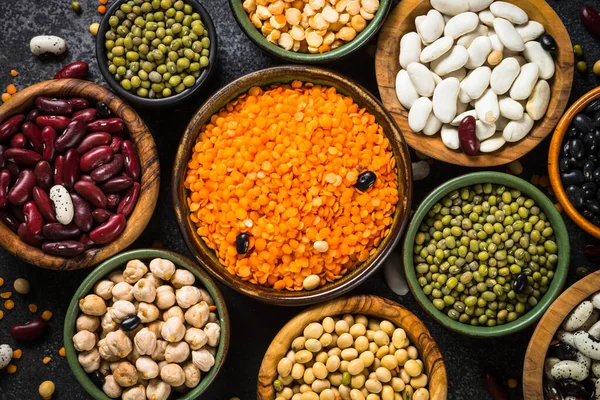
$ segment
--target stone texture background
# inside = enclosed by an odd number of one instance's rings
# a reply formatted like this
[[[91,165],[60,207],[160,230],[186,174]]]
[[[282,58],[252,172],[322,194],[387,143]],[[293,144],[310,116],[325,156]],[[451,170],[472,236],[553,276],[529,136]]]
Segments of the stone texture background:
[[[57,384],[56,399],[84,399],[88,398],[70,371],[65,359],[57,355],[63,341],[62,328],[66,309],[74,292],[89,271],[69,272],[46,271],[24,263],[0,248],[0,275],[6,282],[0,291],[12,290],[12,282],[19,277],[26,277],[32,284],[32,292],[26,297],[14,296],[16,307],[0,321],[0,342],[23,349],[23,358],[17,361],[18,371],[13,376],[0,371],[0,399],[36,399],[38,385],[49,378]],[[0,0],[0,88],[12,82],[20,89],[42,80],[50,79],[59,68],[74,60],[84,60],[90,63],[90,80],[103,84],[95,59],[94,39],[87,30],[91,22],[100,22],[101,16],[95,10],[99,3],[95,0],[80,0],[83,10],[81,15],[74,14],[68,0]],[[148,228],[132,248],[150,247],[155,240],[160,241],[162,247],[190,256],[176,225],[171,203],[170,178],[174,156],[181,135],[189,119],[206,98],[224,85],[245,74],[277,63],[249,41],[235,22],[227,0],[200,0],[212,16],[218,35],[218,67],[209,86],[193,100],[177,109],[151,113],[139,110],[154,135],[160,154],[162,181],[159,203]],[[444,356],[449,378],[449,398],[455,400],[482,400],[490,398],[483,386],[483,371],[492,370],[504,381],[511,377],[520,380],[524,355],[533,328],[509,337],[493,340],[477,340],[455,334],[441,327],[424,313],[410,294],[399,298],[386,287],[381,270],[353,292],[376,294],[398,302],[422,318],[437,341]],[[244,400],[255,399],[256,378],[262,357],[272,338],[288,319],[301,310],[269,306],[253,301],[221,285],[221,289],[227,301],[232,325],[231,344],[224,367],[203,398],[221,400],[236,396]],[[578,9],[584,2],[580,0],[549,0],[564,22],[573,42],[584,46],[589,69],[600,56],[599,40],[591,37],[579,22]],[[47,308],[54,313],[48,334],[41,340],[31,344],[17,344],[8,331],[13,324],[26,322],[32,315],[26,310],[29,303],[37,303],[40,313]],[[346,74],[377,94],[374,70],[375,39],[368,47],[347,60],[327,67]],[[29,39],[40,34],[60,35],[68,42],[69,52],[60,60],[42,61],[33,56],[29,49]],[[451,178],[472,171],[467,169],[435,162],[430,177],[415,184],[414,208],[433,187]],[[567,219],[572,247],[570,284],[577,280],[574,273],[576,266],[586,266],[593,270],[597,265],[582,257],[582,246],[594,241]],[[525,167],[524,179],[529,179],[532,174],[545,175],[549,138],[522,160]],[[599,79],[590,72],[584,75],[575,73],[572,101],[599,84]],[[589,0],[584,3],[600,8],[600,0]],[[44,356],[52,356],[52,362],[46,366],[41,362]],[[13,79],[9,72],[12,68],[19,71],[19,76]],[[517,389],[510,396],[515,399],[523,398]]]

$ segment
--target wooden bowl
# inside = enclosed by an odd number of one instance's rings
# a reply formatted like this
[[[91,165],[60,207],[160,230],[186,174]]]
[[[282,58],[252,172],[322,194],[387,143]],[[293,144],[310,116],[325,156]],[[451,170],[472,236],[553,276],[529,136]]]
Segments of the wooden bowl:
[[[523,391],[525,400],[539,400],[544,398],[543,393],[543,385],[544,363],[549,346],[555,334],[560,327],[566,316],[578,305],[584,300],[596,292],[600,291],[600,271],[596,271],[578,281],[561,294],[552,304],[540,320],[530,340],[525,357],[523,371]]]
[[[168,398],[180,400],[191,400],[196,399],[208,388],[219,372],[224,363],[229,346],[230,334],[230,323],[226,303],[219,289],[210,276],[189,259],[171,251],[152,249],[140,249],[122,253],[106,261],[92,271],[79,287],[73,297],[67,311],[64,327],[64,343],[68,364],[75,377],[89,395],[95,400],[110,400],[104,392],[94,384],[78,362],[78,354],[73,345],[73,337],[76,332],[76,319],[80,315],[79,300],[92,291],[95,284],[114,270],[125,267],[126,263],[131,259],[150,260],[156,258],[161,258],[170,260],[179,268],[185,269],[193,273],[196,278],[196,283],[209,292],[215,303],[221,328],[220,339],[215,359],[215,364],[207,374],[203,373],[199,385],[180,397],[172,396]]]
[[[548,168],[550,181],[554,192],[560,204],[566,213],[578,226],[589,234],[600,239],[600,227],[595,225],[590,221],[583,217],[570,201],[567,196],[560,177],[559,160],[564,138],[574,117],[579,113],[584,111],[588,104],[600,97],[600,87],[596,87],[577,100],[567,111],[560,120],[552,137],[548,157]]]
[[[536,122],[533,129],[525,138],[518,142],[505,144],[501,149],[495,152],[476,156],[469,156],[459,150],[450,150],[442,143],[439,134],[428,136],[413,132],[408,125],[408,112],[400,103],[396,95],[395,84],[396,76],[400,69],[399,58],[399,48],[400,38],[406,33],[415,31],[415,18],[420,15],[424,15],[431,9],[430,0],[403,0],[390,15],[383,27],[378,40],[376,59],[376,75],[380,93],[383,103],[392,114],[399,125],[409,145],[416,150],[438,160],[453,164],[471,167],[486,167],[506,164],[523,156],[534,148],[552,131],[566,107],[569,97],[573,78],[574,64],[573,51],[569,35],[561,20],[551,7],[543,0],[505,0],[521,7],[530,17],[543,25],[547,33],[554,37],[558,45],[558,50],[555,58],[556,72],[550,83],[552,95],[549,107],[545,117],[541,120]]]
[[[257,71],[244,76],[231,83],[212,96],[195,114],[185,131],[180,143],[173,168],[172,193],[175,212],[181,232],[189,248],[199,263],[224,284],[241,293],[263,302],[287,306],[311,304],[331,299],[347,292],[362,282],[378,268],[393,249],[401,236],[410,213],[412,189],[412,171],[408,149],[400,131],[391,117],[375,97],[359,85],[337,73],[319,68],[307,66],[280,66]],[[295,80],[335,87],[339,92],[349,96],[361,107],[365,107],[376,119],[383,128],[392,146],[398,170],[398,182],[399,200],[389,233],[380,244],[376,252],[363,263],[339,279],[312,291],[281,291],[253,284],[229,273],[222,265],[213,251],[196,232],[196,227],[189,217],[189,211],[186,199],[188,192],[183,183],[187,174],[188,164],[199,133],[211,116],[219,111],[228,103],[254,86],[264,87],[277,83],[288,83]]]
[[[34,107],[35,98],[39,96],[58,97],[82,97],[94,102],[102,101],[108,105],[115,116],[122,118],[127,128],[129,137],[136,147],[142,167],[141,190],[137,204],[128,219],[125,230],[112,242],[104,246],[91,249],[75,257],[62,257],[46,254],[39,248],[28,245],[21,241],[18,235],[4,224],[0,222],[0,244],[12,254],[31,264],[44,268],[56,270],[73,270],[94,266],[123,250],[136,240],[146,227],[153,213],[158,197],[160,178],[159,160],[155,143],[149,130],[135,111],[112,92],[92,82],[73,79],[60,79],[41,82],[20,91],[0,107],[0,123],[17,114],[24,113]]]
[[[272,382],[278,377],[277,368],[279,360],[284,357],[289,350],[292,342],[296,337],[301,336],[305,327],[309,324],[315,322],[320,322],[327,316],[340,316],[344,314],[360,314],[388,320],[405,330],[412,344],[418,349],[420,358],[424,364],[426,373],[429,381],[428,388],[431,400],[445,400],[447,396],[447,378],[445,366],[441,354],[435,341],[422,321],[409,311],[395,302],[380,297],[369,295],[358,295],[338,299],[309,309],[301,313],[289,321],[274,338],[266,352],[259,370],[257,393],[259,400],[275,400],[275,393]]]

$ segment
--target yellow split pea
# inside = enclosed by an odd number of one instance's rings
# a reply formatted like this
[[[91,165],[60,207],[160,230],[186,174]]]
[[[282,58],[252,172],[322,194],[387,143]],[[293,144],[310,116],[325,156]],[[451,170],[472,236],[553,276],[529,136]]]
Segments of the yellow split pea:
[[[264,90],[255,86],[218,112],[202,130],[194,147],[184,186],[191,191],[187,200],[191,219],[196,224],[198,233],[230,273],[250,282],[278,289],[302,290],[305,277],[316,275],[321,279],[318,286],[340,278],[369,257],[388,233],[398,200],[397,170],[391,145],[374,116],[361,109],[351,98],[337,93],[335,89],[296,81],[287,85],[276,85]],[[364,192],[354,187],[360,174],[366,171],[374,172],[377,178],[374,185]],[[237,253],[235,243],[239,233],[249,234],[249,250],[244,256]]]

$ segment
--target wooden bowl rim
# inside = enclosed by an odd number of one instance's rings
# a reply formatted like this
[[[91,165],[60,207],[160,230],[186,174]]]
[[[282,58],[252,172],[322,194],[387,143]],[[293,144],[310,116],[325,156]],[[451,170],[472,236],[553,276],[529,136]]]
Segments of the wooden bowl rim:
[[[276,376],[276,367],[272,368],[269,361],[267,355],[284,357],[285,353],[277,349],[280,344],[287,344],[282,347],[286,353],[293,340],[290,333],[298,332],[298,336],[306,325],[304,322],[319,322],[328,315],[332,317],[347,314],[359,314],[388,319],[398,327],[403,328],[406,332],[413,346],[417,347],[420,358],[424,363],[428,377],[428,382],[440,382],[434,388],[428,386],[432,400],[446,400],[448,383],[446,370],[442,355],[435,340],[431,335],[425,324],[409,310],[400,305],[388,299],[372,295],[355,295],[339,298],[310,308],[301,312],[288,321],[279,331],[270,344],[263,357],[258,374],[257,395],[259,400],[274,400],[272,384]],[[420,329],[416,337],[414,330],[409,330],[397,321],[406,317],[411,319]],[[395,318],[391,315],[391,310],[397,311],[399,316]],[[370,311],[374,305],[379,307],[382,311]],[[416,338],[422,338],[425,343],[422,347]]]
[[[458,151],[448,149],[444,146],[432,147],[429,140],[419,140],[427,137],[419,133],[415,134],[408,127],[407,116],[409,112],[400,104],[395,91],[395,73],[392,77],[385,74],[390,70],[391,65],[396,65],[398,61],[392,61],[386,51],[394,46],[399,46],[399,37],[396,41],[396,35],[386,35],[386,31],[393,32],[405,23],[406,19],[411,17],[422,4],[431,0],[403,0],[398,4],[384,24],[377,43],[376,64],[376,75],[379,91],[383,102],[398,123],[405,136],[410,147],[435,159],[452,164],[470,167],[486,167],[503,165],[522,157],[531,151],[551,133],[556,122],[564,111],[568,103],[572,85],[574,70],[574,61],[573,49],[568,31],[555,11],[543,0],[526,0],[547,17],[548,23],[543,23],[550,27],[559,45],[558,53],[554,58],[556,69],[555,75],[549,81],[552,91],[552,100],[558,94],[556,106],[552,109],[552,101],[544,117],[540,120],[535,122],[533,129],[525,138],[518,142],[505,144],[500,150],[490,153],[483,153],[473,157]],[[564,74],[564,79],[559,80],[560,86],[554,87],[558,74]],[[519,0],[504,0],[511,3],[522,4]],[[395,13],[403,15],[398,22],[395,17]],[[560,67],[559,60],[564,59],[564,67]],[[442,143],[438,133],[433,136]],[[399,70],[394,67],[394,72]],[[387,92],[392,91],[393,95]]]
[[[303,53],[298,53],[286,50],[268,41],[256,27],[252,24],[247,13],[243,8],[242,0],[229,0],[230,7],[237,23],[246,36],[264,52],[280,60],[287,62],[307,64],[322,64],[342,60],[363,47],[374,37],[381,28],[385,21],[391,7],[392,0],[380,0],[380,6],[373,19],[369,21],[365,29],[358,34],[353,40],[331,51],[319,54]]]
[[[338,73],[318,67],[288,65],[273,67],[253,72],[241,77],[224,87],[208,99],[193,116],[181,139],[176,156],[171,187],[173,205],[178,224],[187,245],[198,263],[222,283],[243,294],[265,303],[287,306],[306,305],[324,301],[342,295],[360,284],[379,268],[398,242],[408,222],[412,197],[412,170],[409,151],[400,131],[391,117],[380,102],[369,92],[360,85]],[[404,186],[405,198],[399,198],[394,220],[398,219],[397,230],[389,233],[380,244],[377,252],[359,266],[334,282],[330,282],[313,291],[279,291],[259,285],[252,284],[228,273],[221,263],[216,269],[206,260],[197,247],[196,231],[188,217],[187,205],[185,201],[186,190],[183,183],[192,148],[201,129],[213,114],[212,109],[218,105],[217,111],[230,101],[257,85],[263,87],[279,82],[289,82],[303,76],[305,81],[332,86],[348,88],[352,91],[351,96],[355,102],[366,104],[382,117],[378,119],[379,124],[386,127],[384,131],[393,148],[399,173],[399,184]],[[402,169],[405,176],[400,176]],[[333,85],[327,81],[335,81]]]
[[[533,185],[519,177],[499,172],[487,171],[466,174],[455,178],[437,187],[423,201],[415,213],[406,232],[403,247],[403,264],[409,288],[419,304],[428,314],[444,327],[463,335],[481,338],[493,338],[515,333],[526,328],[535,322],[558,296],[566,281],[568,273],[570,260],[570,251],[569,236],[564,221],[549,198]],[[447,194],[464,187],[484,183],[501,184],[516,189],[533,198],[552,224],[560,254],[553,279],[547,291],[535,307],[522,316],[511,322],[493,327],[471,326],[452,319],[434,307],[431,301],[424,293],[418,282],[417,274],[414,268],[413,245],[416,234],[423,219],[434,204]]]
[[[540,320],[529,342],[524,360],[523,375],[523,391],[525,400],[536,400],[543,399],[543,367],[546,356],[546,351],[542,353],[538,350],[543,349],[547,350],[555,334],[566,316],[580,303],[591,295],[600,291],[600,284],[596,284],[595,288],[591,289],[589,286],[593,286],[595,282],[600,282],[600,270],[595,272],[579,280],[562,293],[551,305]],[[555,311],[563,306],[569,306],[569,312],[563,315],[559,321],[553,321],[559,311]]]
[[[600,98],[600,87],[596,87],[585,94],[571,105],[561,119],[553,134],[548,155],[548,171],[552,188],[561,206],[568,216],[572,220],[587,233],[599,239],[600,239],[600,227],[595,225],[584,217],[579,212],[572,204],[568,198],[565,191],[560,178],[559,159],[565,136],[575,115],[581,112],[593,101]]]
[[[130,245],[141,235],[151,218],[157,202],[160,183],[160,169],[157,149],[151,133],[139,115],[131,107],[109,90],[93,82],[74,79],[60,79],[43,81],[23,89],[13,96],[10,101],[0,107],[0,122],[14,115],[28,111],[20,109],[31,99],[61,90],[65,92],[62,96],[82,97],[96,101],[103,101],[109,106],[115,115],[123,118],[129,133],[129,137],[136,147],[142,168],[141,189],[137,203],[132,213],[127,220],[127,224],[124,231],[112,242],[104,246],[88,250],[78,256],[72,257],[62,257],[46,254],[41,249],[28,245],[20,240],[17,234],[8,228],[4,223],[0,222],[0,245],[14,255],[31,264],[42,268],[58,270],[73,270],[91,267],[118,253]],[[136,128],[132,129],[134,123]]]

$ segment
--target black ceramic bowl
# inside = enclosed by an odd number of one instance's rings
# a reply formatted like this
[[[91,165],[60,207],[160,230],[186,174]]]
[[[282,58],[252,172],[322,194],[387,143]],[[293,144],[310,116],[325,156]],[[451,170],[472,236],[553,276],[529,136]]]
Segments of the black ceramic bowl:
[[[217,59],[217,37],[214,25],[210,16],[204,7],[200,4],[198,0],[184,0],[185,3],[191,5],[194,11],[199,13],[204,26],[208,31],[210,43],[209,65],[202,72],[196,80],[194,86],[187,88],[179,94],[175,94],[169,97],[160,99],[152,99],[141,97],[132,92],[125,90],[109,71],[104,43],[106,33],[109,28],[108,21],[110,17],[119,9],[120,5],[127,2],[129,0],[117,0],[112,3],[101,22],[96,39],[96,58],[101,72],[105,80],[113,90],[122,98],[133,105],[148,108],[168,108],[187,100],[199,92],[201,88],[206,84],[215,67]]]

